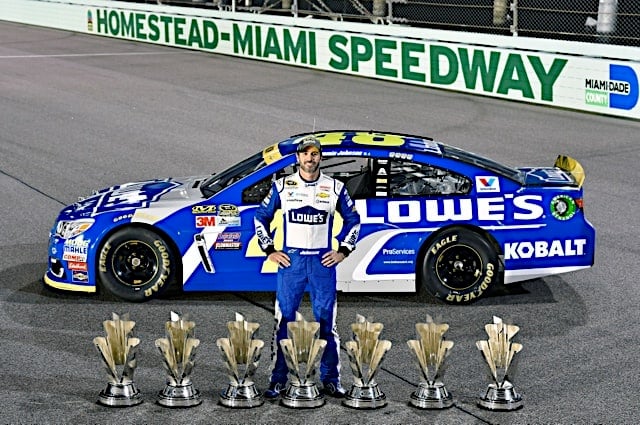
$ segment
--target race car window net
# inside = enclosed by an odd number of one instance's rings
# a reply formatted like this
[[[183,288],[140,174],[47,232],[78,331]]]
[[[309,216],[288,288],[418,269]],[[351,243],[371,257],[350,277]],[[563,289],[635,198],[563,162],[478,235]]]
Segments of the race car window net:
[[[229,185],[259,170],[267,165],[264,161],[262,152],[260,152],[241,162],[217,174],[215,174],[206,181],[201,187],[202,195],[208,198],[212,196]]]

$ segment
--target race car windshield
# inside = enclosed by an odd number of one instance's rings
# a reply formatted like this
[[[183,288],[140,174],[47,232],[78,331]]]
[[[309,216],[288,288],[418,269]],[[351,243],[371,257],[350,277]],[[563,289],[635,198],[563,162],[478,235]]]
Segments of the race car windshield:
[[[221,190],[252,173],[266,166],[266,164],[263,159],[263,153],[259,152],[249,158],[244,160],[221,172],[210,177],[205,183],[201,185],[201,191],[203,195],[208,198],[219,192]]]
[[[443,154],[446,157],[451,158],[484,168],[510,179],[520,183],[524,183],[524,175],[518,170],[489,159],[467,151],[461,150],[461,149],[446,145],[441,145]]]

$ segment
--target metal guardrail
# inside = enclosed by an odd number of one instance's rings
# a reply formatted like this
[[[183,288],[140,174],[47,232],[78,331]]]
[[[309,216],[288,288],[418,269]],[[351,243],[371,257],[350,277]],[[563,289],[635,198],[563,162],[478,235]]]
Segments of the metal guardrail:
[[[317,18],[368,23],[382,25],[402,25],[418,27],[484,33],[635,46],[640,46],[640,1],[636,0],[123,0],[136,2],[211,8],[230,11],[293,16],[308,16]]]

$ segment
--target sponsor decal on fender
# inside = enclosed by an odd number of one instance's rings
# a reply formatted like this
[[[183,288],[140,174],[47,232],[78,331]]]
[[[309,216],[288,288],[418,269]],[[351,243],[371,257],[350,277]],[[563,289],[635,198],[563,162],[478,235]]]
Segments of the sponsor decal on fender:
[[[492,176],[476,176],[475,179],[477,192],[500,192],[500,187],[499,178]]]
[[[218,206],[219,211],[218,214],[219,216],[234,217],[239,216],[239,211],[237,206],[229,204],[222,204]]]
[[[88,249],[89,241],[82,239],[73,239],[65,241],[63,248],[63,255],[62,259],[66,261],[79,262],[87,262]]]
[[[87,282],[88,280],[88,276],[86,272],[78,271],[74,271],[72,275],[72,281],[77,282]]]
[[[567,220],[573,217],[577,211],[578,208],[574,199],[567,195],[558,195],[551,200],[550,208],[552,213],[553,217],[559,220]]]
[[[208,215],[203,215],[201,216],[197,216],[195,219],[195,227],[198,228],[212,227],[216,226],[216,216]]]
[[[196,205],[192,207],[192,213],[195,214],[214,214],[218,211],[216,205]]]
[[[69,270],[74,271],[82,271],[86,272],[88,270],[87,263],[85,262],[80,262],[70,261],[69,260],[68,265]]]

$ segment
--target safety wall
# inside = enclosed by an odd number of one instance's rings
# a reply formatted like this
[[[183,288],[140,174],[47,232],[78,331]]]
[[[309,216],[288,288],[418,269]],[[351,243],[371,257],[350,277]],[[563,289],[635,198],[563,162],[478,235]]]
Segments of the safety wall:
[[[639,85],[640,67],[640,48],[632,47],[423,29],[396,25],[378,25],[303,18],[285,17],[101,0],[67,0],[63,2],[40,0],[0,0],[0,20],[43,26],[71,31],[185,48],[347,74],[525,102],[629,118],[640,119]]]

